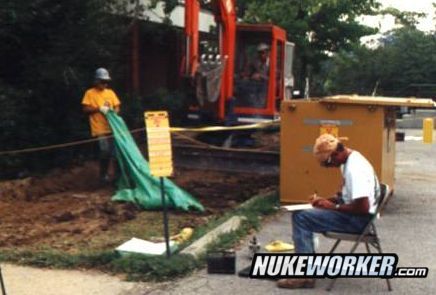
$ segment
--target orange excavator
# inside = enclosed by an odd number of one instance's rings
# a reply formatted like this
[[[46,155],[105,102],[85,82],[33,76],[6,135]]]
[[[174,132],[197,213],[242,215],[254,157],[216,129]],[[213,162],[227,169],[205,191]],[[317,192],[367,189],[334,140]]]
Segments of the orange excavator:
[[[217,48],[213,53],[207,52],[200,52],[199,27],[200,4],[199,0],[185,0],[185,22],[186,52],[184,62],[183,75],[189,78],[195,89],[196,100],[191,103],[188,117],[192,119],[211,119],[217,122],[232,123],[250,123],[273,119],[278,117],[278,107],[281,100],[291,98],[293,84],[292,67],[294,45],[287,41],[285,30],[272,24],[248,24],[238,23],[235,8],[235,0],[213,0],[211,4],[217,26],[218,36]]]

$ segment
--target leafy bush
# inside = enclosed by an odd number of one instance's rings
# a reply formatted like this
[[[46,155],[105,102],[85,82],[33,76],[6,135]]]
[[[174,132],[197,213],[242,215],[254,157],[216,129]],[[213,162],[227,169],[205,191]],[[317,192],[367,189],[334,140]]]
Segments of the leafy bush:
[[[112,69],[125,69],[126,61],[119,57],[128,37],[130,20],[120,16],[125,10],[127,0],[118,1],[112,0],[86,0],[70,1],[42,0],[33,1],[17,0],[4,2],[1,7],[8,7],[0,10],[0,59],[2,66],[0,70],[0,115],[1,119],[0,151],[41,146],[71,141],[89,137],[87,120],[82,113],[80,103],[84,92],[88,87],[95,69],[102,66]],[[28,170],[38,171],[50,168],[52,165],[67,164],[76,157],[76,150],[54,151],[31,154],[1,156],[0,162],[2,169],[0,177],[14,177]],[[120,15],[113,15],[110,11],[119,11]]]
[[[161,88],[151,95],[146,97],[142,98],[142,105],[145,110],[164,110],[168,111],[171,121],[171,125],[175,126],[182,125],[186,121],[187,99],[185,94],[181,92],[176,91],[172,92],[165,89]]]

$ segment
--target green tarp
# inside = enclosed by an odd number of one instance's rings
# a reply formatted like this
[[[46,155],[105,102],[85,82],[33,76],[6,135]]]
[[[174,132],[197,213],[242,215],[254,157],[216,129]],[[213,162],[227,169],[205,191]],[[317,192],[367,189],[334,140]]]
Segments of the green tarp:
[[[148,163],[144,158],[131,135],[123,119],[114,112],[110,111],[105,115],[113,131],[117,159],[121,170],[121,176],[117,184],[118,190],[112,198],[115,201],[123,201],[132,202],[145,209],[153,210],[162,208],[160,185],[160,179],[151,175]],[[168,179],[164,179],[164,186],[166,203],[169,208],[180,209],[185,211],[192,210],[204,211],[203,206],[188,193],[184,191]]]

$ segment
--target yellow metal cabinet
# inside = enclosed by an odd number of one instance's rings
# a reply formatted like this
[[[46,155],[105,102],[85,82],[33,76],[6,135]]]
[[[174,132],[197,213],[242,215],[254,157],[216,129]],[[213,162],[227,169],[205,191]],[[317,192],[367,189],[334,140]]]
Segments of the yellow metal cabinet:
[[[315,192],[324,197],[329,197],[335,194],[340,188],[342,183],[340,170],[336,168],[322,168],[312,154],[313,145],[316,138],[323,133],[331,133],[341,137],[347,137],[346,145],[362,153],[372,164],[381,182],[385,183],[394,189],[395,145],[395,106],[434,107],[433,101],[428,99],[414,99],[352,96],[336,96],[315,100],[291,100],[283,101],[281,107],[281,139],[280,194],[282,203],[292,203],[307,202],[309,196]]]

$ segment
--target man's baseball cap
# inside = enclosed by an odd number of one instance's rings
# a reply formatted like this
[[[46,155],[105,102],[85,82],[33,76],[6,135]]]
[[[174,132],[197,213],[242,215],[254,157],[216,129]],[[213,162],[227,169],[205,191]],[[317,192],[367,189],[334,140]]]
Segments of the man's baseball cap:
[[[347,140],[348,139],[344,137],[338,138],[333,135],[329,134],[322,134],[322,135],[318,137],[315,141],[315,143],[313,149],[313,153],[316,158],[320,162],[326,161],[330,156],[337,149],[339,142],[340,144],[343,140]]]
[[[257,47],[257,51],[264,51],[269,50],[269,46],[268,45],[264,43],[260,43]]]

